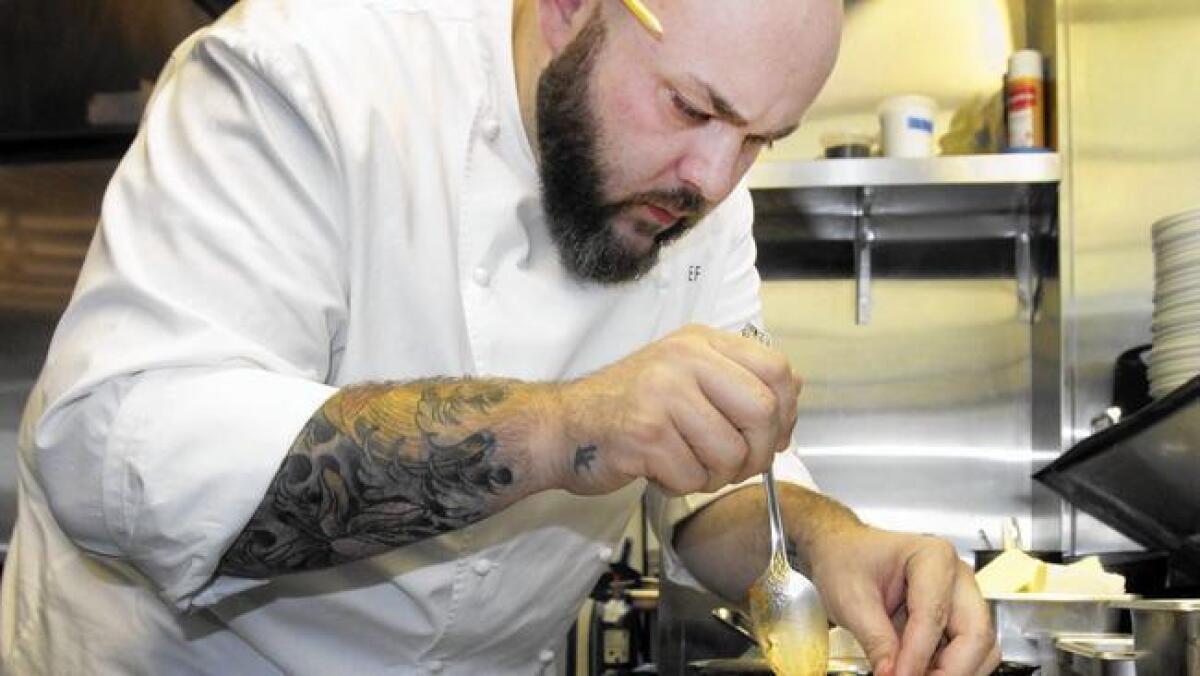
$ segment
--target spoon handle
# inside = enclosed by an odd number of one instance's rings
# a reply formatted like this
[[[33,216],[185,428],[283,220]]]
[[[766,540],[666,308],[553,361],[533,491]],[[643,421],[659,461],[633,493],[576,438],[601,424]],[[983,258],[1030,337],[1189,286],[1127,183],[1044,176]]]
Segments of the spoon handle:
[[[786,561],[786,543],[779,502],[776,491],[772,467],[763,472],[763,482],[766,495],[771,541],[771,558],[783,557]]]
[[[773,467],[768,467],[763,476],[763,480],[767,503],[771,542],[771,558],[781,557],[786,562],[786,544],[779,503],[775,486]],[[768,333],[752,323],[746,323],[741,332],[741,336],[755,340],[764,345],[769,347],[772,341]]]

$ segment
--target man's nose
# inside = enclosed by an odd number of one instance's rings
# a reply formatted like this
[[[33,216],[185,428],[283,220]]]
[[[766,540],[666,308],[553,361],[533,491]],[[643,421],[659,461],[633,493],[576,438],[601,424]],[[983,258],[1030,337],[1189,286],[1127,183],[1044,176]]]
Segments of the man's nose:
[[[709,204],[717,204],[733,189],[740,177],[735,175],[742,147],[742,137],[736,130],[726,129],[713,125],[699,131],[687,148],[678,165],[679,179],[701,194]]]

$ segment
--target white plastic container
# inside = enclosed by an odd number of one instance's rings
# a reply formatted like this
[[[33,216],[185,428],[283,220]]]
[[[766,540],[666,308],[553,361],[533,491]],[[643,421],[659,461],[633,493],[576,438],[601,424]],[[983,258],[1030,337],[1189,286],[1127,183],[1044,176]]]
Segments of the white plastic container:
[[[881,127],[882,155],[889,157],[928,157],[934,155],[934,115],[936,111],[936,102],[929,97],[918,95],[906,95],[888,98],[878,107]]]

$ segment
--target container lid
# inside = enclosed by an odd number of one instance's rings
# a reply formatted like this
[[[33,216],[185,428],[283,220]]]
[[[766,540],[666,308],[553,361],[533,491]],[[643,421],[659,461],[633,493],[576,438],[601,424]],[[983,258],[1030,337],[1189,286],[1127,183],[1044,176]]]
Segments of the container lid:
[[[1067,603],[1124,603],[1133,602],[1141,598],[1138,594],[1081,594],[1038,592],[1009,592],[1005,593],[992,593],[984,596],[987,601],[1058,604]]]
[[[1043,78],[1042,56],[1039,51],[1032,49],[1024,49],[1014,52],[1009,58],[1009,76],[1016,78],[1026,77]]]
[[[1081,441],[1035,475],[1035,479],[1056,491],[1070,503],[1147,548],[1171,552],[1188,571],[1200,570],[1200,466],[1200,380],[1198,376],[1119,423]]]
[[[878,113],[902,112],[906,113],[919,112],[931,117],[937,111],[937,103],[933,98],[924,95],[910,94],[889,97],[881,102],[878,109]]]
[[[1200,599],[1146,599],[1115,603],[1114,607],[1126,609],[1177,612],[1200,612]]]

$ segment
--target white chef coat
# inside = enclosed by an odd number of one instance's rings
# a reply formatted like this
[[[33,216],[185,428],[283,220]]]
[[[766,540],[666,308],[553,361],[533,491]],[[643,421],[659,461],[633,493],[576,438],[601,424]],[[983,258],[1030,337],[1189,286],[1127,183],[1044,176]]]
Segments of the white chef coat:
[[[339,386],[366,381],[471,375],[554,381],[584,375],[691,321],[734,329],[760,316],[749,195],[743,186],[690,234],[664,251],[660,266],[638,283],[613,287],[577,283],[561,268],[541,217],[535,162],[521,124],[513,75],[510,0],[248,0],[180,46],[163,72],[138,136],[106,192],[99,228],[21,429],[19,516],[3,582],[1,645],[6,667],[16,673],[537,673],[548,669],[581,601],[609,561],[626,522],[644,489],[661,536],[669,543],[671,526],[710,497],[668,500],[640,481],[608,496],[583,498],[555,490],[535,495],[477,524],[360,562],[266,581],[215,576],[220,557],[249,520],[302,424]],[[806,480],[795,460],[780,470]]]

